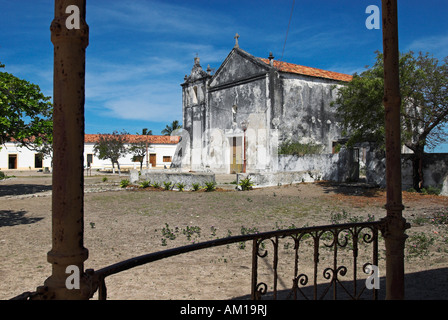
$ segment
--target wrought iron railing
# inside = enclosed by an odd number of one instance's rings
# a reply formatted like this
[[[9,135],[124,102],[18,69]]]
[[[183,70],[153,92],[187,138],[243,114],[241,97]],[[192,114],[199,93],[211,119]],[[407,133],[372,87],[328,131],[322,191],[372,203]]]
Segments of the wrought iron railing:
[[[366,288],[365,282],[361,287],[359,283],[359,254],[360,246],[371,246],[371,252],[368,256],[370,261],[364,262],[362,268],[365,274],[368,265],[378,265],[378,246],[379,232],[385,223],[380,221],[310,227],[294,229],[282,230],[223,238],[184,246],[140,256],[123,261],[95,271],[87,269],[86,273],[98,287],[98,299],[103,300],[107,299],[106,278],[123,271],[152,262],[178,255],[203,249],[248,241],[252,241],[252,265],[251,298],[257,300],[266,297],[279,298],[278,280],[279,276],[278,264],[290,256],[280,253],[280,243],[287,245],[291,243],[293,250],[293,263],[286,261],[286,267],[292,267],[293,277],[286,297],[294,299],[325,299],[332,288],[332,299],[338,299],[338,291],[340,287],[347,298],[354,299],[360,299]],[[268,284],[259,280],[259,259],[265,260],[272,255],[272,266],[269,267],[272,275],[272,292],[268,292]],[[321,250],[327,250],[331,258],[324,269],[320,267]],[[302,268],[302,260],[312,257],[312,267],[309,273]],[[351,274],[352,289],[347,288],[344,279]],[[351,258],[351,267],[342,264],[341,260]],[[377,289],[372,288],[372,298],[377,299]],[[311,288],[312,284],[311,294],[305,290]],[[362,248],[364,253],[369,248]],[[272,254],[268,254],[272,246]],[[320,284],[322,290],[317,290]],[[310,246],[305,245],[310,242]]]

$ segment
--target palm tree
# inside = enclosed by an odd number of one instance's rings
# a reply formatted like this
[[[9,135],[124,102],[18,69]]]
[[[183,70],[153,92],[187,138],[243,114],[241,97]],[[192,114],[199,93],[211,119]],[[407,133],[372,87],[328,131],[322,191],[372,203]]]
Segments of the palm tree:
[[[172,132],[173,132],[178,129],[181,129],[182,127],[182,125],[180,125],[178,120],[174,120],[171,125],[166,125],[166,128],[161,131],[162,134],[166,136],[170,136]]]
[[[142,131],[141,135],[153,135],[152,130],[150,130],[147,128],[143,128]],[[139,134],[138,132],[137,134]]]

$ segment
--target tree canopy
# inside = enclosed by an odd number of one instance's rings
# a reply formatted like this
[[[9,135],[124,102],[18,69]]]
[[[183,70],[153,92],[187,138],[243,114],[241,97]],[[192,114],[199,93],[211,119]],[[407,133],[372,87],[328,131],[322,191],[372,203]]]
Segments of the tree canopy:
[[[24,146],[31,148],[51,144],[52,140],[53,120],[52,122],[53,108],[51,101],[51,97],[46,97],[41,91],[39,86],[24,80],[20,79],[9,73],[4,72],[0,72],[0,145],[12,140],[15,140]],[[0,69],[5,67],[0,62]]]
[[[401,105],[401,132],[402,144],[414,152],[414,188],[419,190],[423,182],[422,163],[425,147],[432,148],[447,140],[448,134],[444,127],[448,121],[448,56],[442,62],[428,54],[420,53],[416,56],[413,52],[401,53],[399,62]],[[383,54],[378,52],[376,62],[371,68],[359,74],[355,74],[352,81],[339,89],[337,98],[333,104],[336,108],[345,133],[349,138],[347,144],[352,145],[357,142],[371,141],[376,143],[383,148],[385,144],[385,111],[383,103],[384,89],[384,77]]]
[[[136,161],[140,162],[140,170],[142,170],[143,162],[147,153],[148,145],[145,141],[142,141],[134,143],[129,147],[129,151],[133,156],[133,161]]]
[[[120,166],[118,162],[119,158],[127,154],[128,150],[125,145],[128,133],[124,131],[122,132],[115,131],[111,134],[98,134],[98,140],[95,144],[93,150],[97,155],[99,159],[103,160],[107,159],[111,161],[114,174],[115,172],[115,162],[117,165],[120,174]]]

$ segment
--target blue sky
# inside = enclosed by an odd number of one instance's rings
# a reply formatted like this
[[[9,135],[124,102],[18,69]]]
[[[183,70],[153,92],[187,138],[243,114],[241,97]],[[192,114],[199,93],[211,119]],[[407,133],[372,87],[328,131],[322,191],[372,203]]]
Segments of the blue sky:
[[[217,69],[233,47],[235,33],[240,33],[239,43],[241,48],[258,57],[267,57],[271,50],[277,60],[281,58],[293,0],[231,0],[225,1],[201,0],[165,1],[135,0],[87,0],[87,22],[90,28],[90,43],[87,49],[86,78],[86,133],[105,133],[123,129],[131,133],[141,132],[142,127],[152,129],[154,134],[159,134],[165,125],[175,120],[182,120],[181,84],[185,75],[190,73],[196,53],[200,58],[204,70],[208,65]],[[373,64],[376,50],[382,50],[382,30],[367,30],[365,23],[368,16],[365,12],[368,5],[381,6],[381,0],[296,0],[284,53],[283,61],[351,74],[363,71],[366,66]],[[49,27],[54,15],[54,2],[50,0],[0,0],[0,61],[6,65],[6,71],[39,85],[46,95],[52,96],[53,46],[50,40]],[[399,0],[399,27],[400,51],[429,52],[440,60],[448,55],[448,0]],[[448,144],[434,150],[440,152],[448,152]]]

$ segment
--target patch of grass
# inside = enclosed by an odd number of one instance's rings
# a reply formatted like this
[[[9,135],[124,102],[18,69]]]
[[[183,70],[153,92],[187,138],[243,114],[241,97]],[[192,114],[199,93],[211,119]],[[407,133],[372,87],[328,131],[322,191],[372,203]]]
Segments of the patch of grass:
[[[407,253],[406,258],[409,259],[416,258],[420,258],[428,256],[430,246],[433,245],[435,240],[434,237],[430,236],[423,232],[419,232],[409,236],[407,240],[407,247],[406,245]]]
[[[422,188],[420,193],[424,195],[440,195],[441,191],[441,188],[432,186],[429,186],[425,188]],[[413,193],[417,193],[416,189],[415,189],[412,187],[408,189],[407,192]]]
[[[448,212],[437,212],[430,218],[430,222],[433,224],[440,225],[448,225]]]

